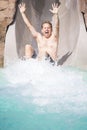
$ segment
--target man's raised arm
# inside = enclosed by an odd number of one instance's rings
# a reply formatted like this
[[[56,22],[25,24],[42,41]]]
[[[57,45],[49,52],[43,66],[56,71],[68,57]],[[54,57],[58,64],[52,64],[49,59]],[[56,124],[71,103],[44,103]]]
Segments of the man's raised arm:
[[[29,20],[26,16],[25,14],[26,6],[25,8],[25,3],[21,3],[20,5],[19,3],[19,9],[23,19],[25,23],[31,32],[33,36],[33,37],[37,38],[38,33],[32,25]]]
[[[57,4],[53,3],[55,4],[52,4],[52,9],[50,9],[50,12],[53,14],[52,19],[53,28],[53,32],[56,37],[59,37],[59,19],[58,14],[59,6],[58,2]]]

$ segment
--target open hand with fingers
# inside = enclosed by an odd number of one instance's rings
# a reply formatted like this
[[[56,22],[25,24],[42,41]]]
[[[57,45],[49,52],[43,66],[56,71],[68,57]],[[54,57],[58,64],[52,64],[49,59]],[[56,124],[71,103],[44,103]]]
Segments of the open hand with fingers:
[[[21,13],[24,13],[26,9],[25,4],[26,3],[21,2],[23,3],[19,4],[19,6],[18,6]]]
[[[49,9],[50,12],[54,14],[58,14],[59,6],[59,4],[58,3],[54,3],[53,5],[52,3],[52,9]]]

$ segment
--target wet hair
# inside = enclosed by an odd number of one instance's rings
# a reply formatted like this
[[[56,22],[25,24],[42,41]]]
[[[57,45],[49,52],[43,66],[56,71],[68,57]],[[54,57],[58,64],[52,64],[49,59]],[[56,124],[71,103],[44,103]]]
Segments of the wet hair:
[[[52,23],[49,21],[44,21],[43,23],[42,21],[41,28],[43,28],[43,25],[46,23],[50,25],[50,26],[52,30]]]

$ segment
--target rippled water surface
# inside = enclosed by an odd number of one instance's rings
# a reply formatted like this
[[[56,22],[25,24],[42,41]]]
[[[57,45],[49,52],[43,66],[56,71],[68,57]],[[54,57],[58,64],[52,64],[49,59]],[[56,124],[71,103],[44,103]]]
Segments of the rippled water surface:
[[[19,60],[17,63],[10,65],[4,69],[0,69],[0,130],[87,130],[87,72],[76,68],[68,67],[57,66],[53,66],[46,61],[38,62],[36,60],[30,59],[31,60],[23,61]]]

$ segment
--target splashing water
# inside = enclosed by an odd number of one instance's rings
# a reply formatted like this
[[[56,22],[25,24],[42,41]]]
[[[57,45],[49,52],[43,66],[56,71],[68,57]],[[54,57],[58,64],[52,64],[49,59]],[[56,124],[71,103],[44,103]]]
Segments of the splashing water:
[[[27,129],[25,130],[62,130],[86,130],[87,128],[86,121],[87,123],[87,73],[86,71],[82,71],[78,69],[69,67],[53,66],[49,63],[46,61],[40,61],[40,62],[34,59],[24,61],[20,60],[16,63],[5,68],[0,70],[0,102],[0,130],[12,130],[16,129],[21,130]]]

